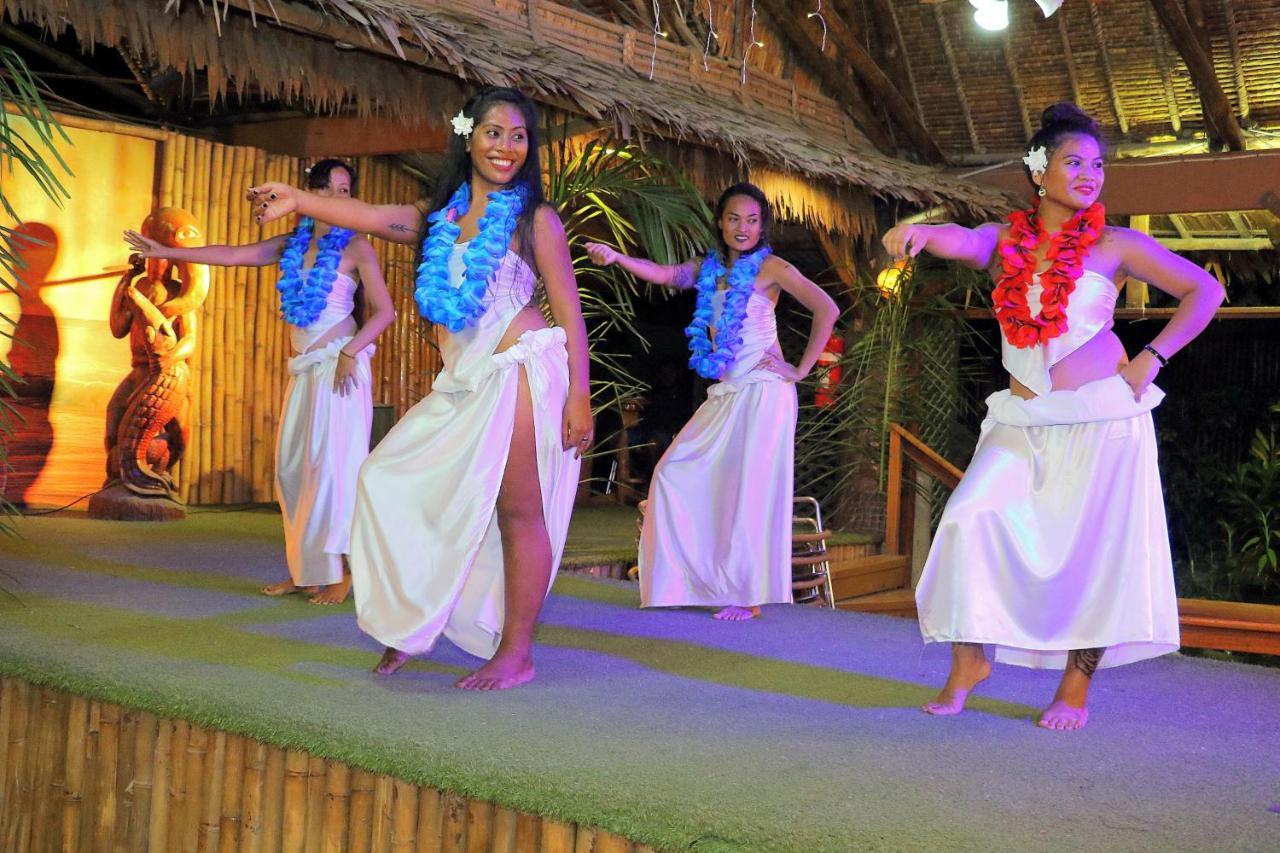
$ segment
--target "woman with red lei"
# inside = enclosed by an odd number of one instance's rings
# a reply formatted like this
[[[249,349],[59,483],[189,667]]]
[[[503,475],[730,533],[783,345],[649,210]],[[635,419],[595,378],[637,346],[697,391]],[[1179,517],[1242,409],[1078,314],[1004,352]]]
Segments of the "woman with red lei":
[[[992,272],[993,306],[1002,334],[1002,363],[1010,375],[1010,389],[991,395],[972,462],[944,511],[915,595],[925,642],[952,643],[952,669],[939,695],[922,707],[930,715],[953,715],[963,710],[967,695],[991,674],[988,646],[997,661],[1038,668],[1063,668],[1058,691],[1037,722],[1049,730],[1078,730],[1088,721],[1087,694],[1095,670],[1166,654],[1180,647],[1177,610],[1151,412],[1164,395],[1152,382],[1163,365],[1203,330],[1224,298],[1216,279],[1139,232],[1106,225],[1099,195],[1104,180],[1101,134],[1096,122],[1072,103],[1048,107],[1023,159],[1038,196],[1033,209],[1012,213],[1007,223],[977,226],[900,224],[885,235],[884,245],[895,256],[929,253]],[[1111,327],[1120,284],[1131,275],[1180,299],[1178,311],[1150,343],[1130,359]]]

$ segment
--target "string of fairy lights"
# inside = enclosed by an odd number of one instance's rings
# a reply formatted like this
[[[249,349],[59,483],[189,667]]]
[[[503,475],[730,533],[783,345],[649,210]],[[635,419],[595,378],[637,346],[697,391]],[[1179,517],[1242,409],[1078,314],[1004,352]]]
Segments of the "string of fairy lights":
[[[750,54],[753,49],[766,47],[764,42],[759,39],[756,32],[756,22],[758,15],[756,0],[750,0],[748,31],[741,66],[741,84],[745,85],[748,72]],[[669,35],[662,27],[662,11],[661,0],[652,0],[652,15],[651,52],[648,79],[653,80],[656,74],[659,40]],[[703,44],[702,65],[704,71],[708,70],[714,43],[719,43],[720,35],[715,26],[716,15],[712,0],[705,0],[707,33]],[[816,0],[816,7],[805,16],[809,19],[815,19],[821,27],[821,51],[825,52],[828,38],[828,25],[824,15],[823,0]],[[684,21],[685,13],[680,0],[672,0],[675,18]]]

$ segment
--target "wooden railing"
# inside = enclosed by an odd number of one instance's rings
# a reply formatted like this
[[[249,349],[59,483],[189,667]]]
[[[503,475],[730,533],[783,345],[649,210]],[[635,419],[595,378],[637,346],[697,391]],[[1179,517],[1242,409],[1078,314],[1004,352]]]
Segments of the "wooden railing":
[[[957,486],[964,472],[937,453],[921,439],[900,425],[890,424],[887,470],[887,503],[884,553],[911,555],[912,539],[911,531],[914,525],[914,500],[903,500],[905,463],[909,461],[919,470],[936,479],[952,491]]]

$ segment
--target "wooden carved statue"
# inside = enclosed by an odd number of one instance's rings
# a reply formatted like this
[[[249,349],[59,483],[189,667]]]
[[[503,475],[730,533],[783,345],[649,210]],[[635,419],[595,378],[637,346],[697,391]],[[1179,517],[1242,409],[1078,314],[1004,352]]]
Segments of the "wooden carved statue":
[[[94,517],[124,519],[171,519],[185,516],[173,470],[184,453],[189,436],[190,370],[185,360],[195,351],[197,328],[196,313],[209,292],[209,273],[203,265],[130,255],[131,266],[118,283],[111,303],[110,328],[116,338],[130,337],[132,368],[108,403],[106,428],[107,476],[103,491],[91,498],[89,512]],[[202,230],[190,212],[177,208],[163,208],[152,213],[142,224],[142,234],[167,246],[186,248],[205,245]]]

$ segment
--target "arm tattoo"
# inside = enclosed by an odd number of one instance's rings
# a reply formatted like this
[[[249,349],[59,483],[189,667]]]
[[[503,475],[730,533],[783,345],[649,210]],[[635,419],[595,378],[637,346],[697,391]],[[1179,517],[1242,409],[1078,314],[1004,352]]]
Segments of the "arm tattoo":
[[[394,223],[388,226],[389,230],[404,233],[412,233],[413,229],[409,226],[401,223]]]
[[[1073,661],[1076,668],[1088,678],[1092,679],[1106,648],[1075,649]]]
[[[686,289],[692,286],[693,282],[693,268],[691,264],[686,263],[677,266],[674,273],[671,281],[672,285],[679,289]]]

